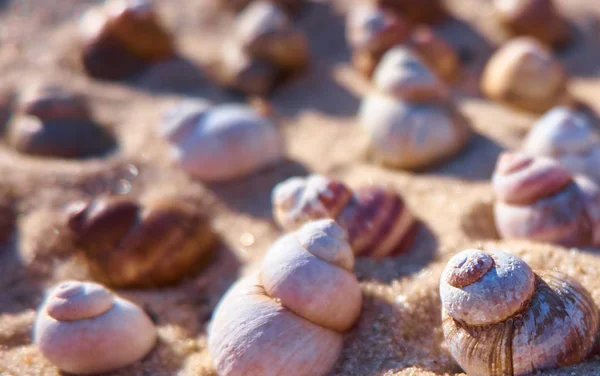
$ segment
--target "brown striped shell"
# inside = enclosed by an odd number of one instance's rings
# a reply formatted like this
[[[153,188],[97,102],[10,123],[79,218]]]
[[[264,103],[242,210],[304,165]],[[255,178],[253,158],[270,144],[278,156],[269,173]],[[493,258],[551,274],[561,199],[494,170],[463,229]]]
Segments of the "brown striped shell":
[[[590,294],[576,281],[558,272],[541,271],[534,273],[524,261],[507,253],[496,251],[466,250],[453,257],[445,268],[440,281],[440,293],[442,301],[442,325],[445,339],[451,354],[463,369],[471,376],[523,376],[541,370],[575,364],[584,360],[592,348],[599,328],[598,310]]]
[[[111,196],[99,198],[89,202],[75,202],[68,207],[69,215],[69,226],[74,234],[74,242],[95,277],[113,286],[126,287],[140,287],[166,285],[174,283],[205,266],[212,259],[216,238],[206,219],[193,208],[181,200],[165,198],[148,200],[142,203],[128,197]]]
[[[572,246],[591,245],[593,241],[593,224],[590,213],[594,208],[594,200],[588,200],[581,188],[574,180],[570,173],[553,160],[545,158],[533,158],[520,153],[505,153],[500,156],[492,181],[497,200],[494,207],[496,225],[501,236],[505,238],[522,238]]]
[[[410,248],[416,232],[416,222],[401,196],[389,189],[378,185],[371,185],[353,191],[342,182],[319,175],[312,175],[305,178],[299,177],[291,178],[276,185],[272,193],[272,199],[274,218],[281,227],[287,230],[293,230],[305,223],[312,220],[326,218],[334,219],[347,233],[355,255],[378,258],[400,253]]]
[[[362,298],[360,287],[353,273],[354,257],[345,233],[333,220],[326,219],[308,223],[295,232],[281,237],[268,250],[257,274],[241,280],[234,285],[221,300],[215,310],[208,331],[208,348],[218,374],[222,376],[275,376],[279,375],[300,376],[323,376],[331,370],[340,355],[344,332],[354,325],[360,313]]]

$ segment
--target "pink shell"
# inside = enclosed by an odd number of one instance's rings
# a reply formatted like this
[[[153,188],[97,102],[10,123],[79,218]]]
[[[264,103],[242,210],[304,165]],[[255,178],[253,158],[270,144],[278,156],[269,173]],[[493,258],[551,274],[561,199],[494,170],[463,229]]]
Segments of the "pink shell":
[[[377,185],[367,186],[353,192],[342,182],[319,175],[312,175],[306,178],[294,177],[278,184],[273,191],[272,198],[275,219],[282,228],[292,230],[311,220],[326,218],[334,219],[347,233],[355,255],[378,258],[400,253],[410,248],[416,234],[416,222],[401,196],[389,189]]]

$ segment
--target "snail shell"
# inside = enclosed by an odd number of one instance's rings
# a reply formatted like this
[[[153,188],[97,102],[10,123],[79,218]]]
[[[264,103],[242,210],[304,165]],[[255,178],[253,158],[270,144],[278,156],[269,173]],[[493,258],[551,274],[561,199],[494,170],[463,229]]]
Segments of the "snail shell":
[[[126,287],[143,287],[172,284],[205,266],[212,258],[216,239],[206,219],[183,201],[165,198],[149,200],[143,205],[133,199],[125,197],[103,197],[87,203],[81,202],[72,203],[68,208],[69,218],[68,224],[75,236],[75,244],[80,250],[95,277],[113,286]]]
[[[545,111],[565,100],[567,78],[566,73],[561,65],[552,54],[549,49],[532,38],[526,37],[514,38],[498,49],[488,62],[483,73],[481,85],[483,93],[491,99],[501,102],[526,110],[537,112]]]
[[[323,376],[332,368],[340,354],[344,332],[354,324],[360,313],[362,297],[358,281],[352,273],[354,258],[343,230],[331,220],[321,220],[306,224],[296,232],[283,236],[272,245],[265,256],[258,275],[243,279],[235,284],[222,299],[215,310],[208,332],[208,347],[219,375],[272,376],[278,375],[303,376]]]
[[[534,37],[542,42],[551,45],[560,45],[570,41],[571,35],[568,23],[565,18],[560,15],[552,0],[495,0],[493,3],[495,15],[500,22],[507,30],[516,35],[522,35]]]
[[[577,281],[557,272],[541,271],[536,273],[522,260],[510,254],[497,251],[466,250],[454,256],[447,264],[440,281],[440,292],[442,303],[442,325],[445,338],[451,354],[465,371],[471,376],[489,376],[496,375],[519,376],[531,374],[536,371],[579,363],[589,354],[598,331],[598,310],[591,296]]]
[[[527,136],[522,147],[522,151],[533,156],[541,156],[553,158],[574,175],[585,175],[600,183],[600,172],[597,167],[600,162],[600,135],[598,119],[591,113],[586,113],[585,109],[581,109],[564,106],[559,106],[552,109],[542,116],[534,125]]]
[[[174,157],[182,167],[186,171],[198,179],[205,181],[220,181],[229,180],[245,176],[275,163],[281,159],[284,147],[281,135],[276,125],[272,120],[250,106],[231,104],[227,104],[200,110],[201,114],[189,121],[173,122],[177,117],[172,114],[184,107],[177,105],[171,110],[161,125],[163,132],[185,135],[183,136],[166,136],[171,143]]]
[[[353,192],[342,182],[319,175],[311,175],[305,178],[296,177],[283,181],[275,186],[272,193],[272,201],[275,221],[283,228],[289,231],[297,229],[303,224],[316,219],[330,218],[335,220],[347,233],[355,255],[377,258],[389,256],[410,249],[417,229],[415,218],[406,206],[402,197],[391,190],[377,185],[368,186]]]
[[[91,76],[102,79],[118,79],[128,76],[141,70],[148,64],[169,59],[174,55],[175,47],[170,35],[161,24],[151,1],[147,0],[108,0],[101,9],[93,9],[82,17],[80,25],[81,32],[84,43],[82,55],[83,66]]]
[[[400,15],[404,17],[413,24],[420,24],[424,23],[431,24],[439,22],[445,19],[448,15],[448,14],[441,0],[421,0],[417,1],[411,0],[375,0],[375,3],[382,7],[391,9]]]
[[[127,300],[115,295],[104,287],[95,283],[72,281],[66,281],[53,288],[38,311],[34,328],[34,342],[45,357],[62,371],[80,374],[91,374],[111,371],[121,368],[139,360],[149,353],[156,341],[156,330],[151,320],[139,307]]]
[[[381,8],[370,2],[363,2],[353,7],[347,17],[346,28],[346,38],[353,52],[352,59],[354,65],[365,75],[370,76],[381,58],[390,48],[407,40],[409,32],[408,24],[405,21],[390,10]]]
[[[408,45],[413,51],[417,53],[422,60],[431,67],[436,74],[446,82],[454,82],[458,77],[460,66],[460,61],[457,53],[445,40],[438,36],[428,27],[419,27],[411,33],[408,43]]]
[[[589,212],[589,205],[581,189],[569,173],[556,162],[546,158],[534,158],[518,153],[504,153],[500,157],[492,179],[492,183],[497,199],[494,209],[496,224],[501,236],[507,238],[523,238],[565,245],[591,245],[593,237],[592,224]]]

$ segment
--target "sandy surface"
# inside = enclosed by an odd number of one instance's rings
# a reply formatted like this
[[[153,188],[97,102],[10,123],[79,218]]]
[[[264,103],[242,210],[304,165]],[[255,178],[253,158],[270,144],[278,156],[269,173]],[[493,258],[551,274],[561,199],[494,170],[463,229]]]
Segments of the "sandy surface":
[[[86,278],[86,271],[72,255],[62,229],[61,207],[71,200],[109,192],[139,196],[164,192],[183,195],[207,211],[224,241],[217,260],[204,272],[172,288],[121,292],[145,308],[157,322],[160,342],[147,358],[113,375],[213,375],[206,346],[206,328],[213,308],[229,285],[259,260],[271,242],[281,234],[271,219],[270,190],[281,179],[314,171],[336,176],[355,186],[371,181],[390,184],[403,194],[410,206],[426,225],[410,253],[385,261],[358,260],[356,270],[365,296],[361,318],[346,338],[344,350],[332,375],[453,375],[460,371],[442,344],[438,279],[446,260],[463,248],[478,246],[508,250],[522,257],[535,268],[555,269],[579,279],[600,305],[600,255],[593,249],[569,249],[525,242],[506,242],[496,239],[489,208],[493,198],[489,179],[500,150],[517,147],[536,115],[519,113],[479,97],[476,78],[489,54],[504,38],[490,17],[489,0],[451,0],[451,9],[457,18],[437,27],[459,50],[464,62],[464,76],[456,89],[456,98],[479,134],[462,154],[440,167],[419,173],[388,170],[365,161],[366,142],[354,117],[367,84],[349,67],[349,52],[344,42],[343,15],[351,2],[339,1],[311,3],[299,17],[299,24],[309,33],[314,66],[307,75],[278,90],[271,98],[289,146],[289,160],[241,181],[209,186],[192,180],[166,158],[167,145],[155,133],[162,112],[172,101],[185,96],[204,97],[219,103],[238,100],[213,85],[204,73],[214,57],[215,50],[230,24],[229,17],[215,14],[217,0],[157,0],[167,24],[175,31],[183,59],[162,64],[126,83],[95,82],[81,74],[71,60],[77,15],[100,1],[64,0],[58,1],[0,0],[0,85],[11,86],[42,79],[66,82],[86,92],[99,119],[116,131],[121,150],[103,158],[70,162],[36,159],[17,154],[4,145],[0,145],[0,186],[17,208],[17,231],[0,250],[0,375],[58,375],[58,371],[30,344],[34,313],[46,287],[65,278]],[[598,22],[600,3],[594,0],[561,0],[578,33],[577,42],[559,54],[572,76],[571,91],[600,110],[600,48]],[[600,375],[600,347],[585,364],[543,374],[550,375]]]

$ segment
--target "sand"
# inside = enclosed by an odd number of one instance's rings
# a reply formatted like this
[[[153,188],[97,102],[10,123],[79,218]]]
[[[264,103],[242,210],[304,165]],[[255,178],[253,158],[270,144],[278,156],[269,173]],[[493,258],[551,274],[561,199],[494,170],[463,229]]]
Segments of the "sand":
[[[312,172],[327,173],[356,187],[369,181],[389,184],[400,192],[424,225],[410,253],[377,262],[359,258],[356,269],[365,298],[359,323],[346,336],[343,352],[331,375],[455,375],[461,371],[444,347],[440,325],[439,276],[446,262],[456,252],[471,247],[508,250],[523,258],[535,268],[558,270],[580,280],[600,305],[600,255],[596,249],[577,249],[497,239],[490,213],[493,196],[489,181],[497,156],[503,150],[517,147],[537,115],[518,112],[483,99],[477,91],[478,74],[493,48],[506,39],[491,19],[489,0],[453,0],[448,2],[456,18],[437,27],[459,51],[463,61],[463,77],[455,87],[455,98],[479,134],[461,154],[449,162],[420,173],[390,170],[371,164],[365,157],[366,141],[355,118],[359,103],[369,85],[349,66],[350,56],[344,41],[343,16],[351,1],[312,2],[299,16],[299,24],[309,35],[314,64],[308,74],[276,91],[270,98],[279,115],[288,146],[288,159],[276,166],[236,182],[208,185],[191,179],[167,158],[167,145],[155,132],[163,110],[177,99],[189,96],[206,98],[219,103],[244,100],[222,91],[207,78],[217,47],[230,26],[231,18],[216,12],[218,0],[157,0],[166,23],[176,34],[182,58],[162,64],[127,82],[111,83],[90,80],[79,71],[72,58],[77,16],[100,1],[63,0],[59,1],[1,1],[0,86],[19,86],[42,79],[67,83],[87,94],[99,119],[115,131],[122,148],[106,157],[80,161],[63,161],[26,157],[0,144],[0,186],[16,209],[17,223],[15,232],[0,250],[0,375],[59,375],[30,342],[35,310],[48,286],[67,278],[87,279],[87,272],[73,255],[63,230],[63,206],[71,200],[111,193],[141,197],[151,194],[181,194],[207,212],[223,240],[217,259],[208,269],[172,288],[118,291],[145,308],[157,323],[160,343],[144,360],[110,375],[214,375],[206,345],[206,329],[213,309],[229,285],[253,267],[281,232],[271,218],[270,191],[279,180]],[[559,55],[572,77],[571,91],[600,111],[600,48],[598,22],[600,3],[593,0],[563,0],[559,2],[575,25],[577,40]],[[543,373],[547,375],[600,375],[600,346],[584,364]]]

